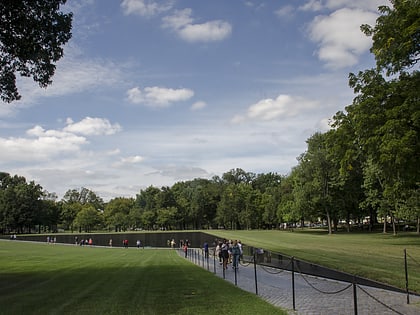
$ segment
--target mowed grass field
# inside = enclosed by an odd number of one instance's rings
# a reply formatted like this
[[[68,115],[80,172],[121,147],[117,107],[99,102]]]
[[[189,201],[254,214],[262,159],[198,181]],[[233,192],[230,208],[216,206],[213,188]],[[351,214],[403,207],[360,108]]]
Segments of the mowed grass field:
[[[409,289],[420,294],[420,236],[414,233],[401,233],[397,235],[378,233],[339,233],[331,235],[324,231],[316,230],[301,230],[297,229],[293,232],[283,231],[215,231],[218,236],[228,239],[239,239],[245,244],[289,255],[304,260],[325,266],[389,284],[405,289],[404,249],[406,249],[408,256]]]
[[[0,241],[0,314],[152,314],[287,314],[281,310],[267,303],[255,295],[241,290],[224,280],[180,257],[174,250],[166,249],[157,250],[147,249],[100,248],[95,247],[22,242],[18,241]]]

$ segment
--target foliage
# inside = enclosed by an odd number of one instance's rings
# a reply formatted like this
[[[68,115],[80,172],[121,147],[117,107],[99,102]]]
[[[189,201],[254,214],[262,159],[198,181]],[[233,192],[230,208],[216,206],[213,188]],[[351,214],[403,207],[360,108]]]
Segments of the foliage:
[[[16,72],[25,77],[32,77],[41,87],[45,87],[52,83],[51,78],[54,74],[56,68],[55,64],[63,55],[63,45],[67,43],[71,37],[72,13],[65,14],[59,11],[60,5],[65,4],[67,0],[39,0],[35,1],[23,0],[3,0],[0,9],[0,96],[3,101],[10,102],[21,99],[16,86]]]
[[[362,25],[361,28],[366,35],[372,36],[373,44],[371,51],[375,56],[377,65],[379,69],[385,69],[388,75],[397,73],[408,69],[416,65],[419,60],[420,34],[420,0],[390,0],[392,6],[382,6],[378,8],[381,14],[376,21],[376,25],[373,27],[369,25]]]

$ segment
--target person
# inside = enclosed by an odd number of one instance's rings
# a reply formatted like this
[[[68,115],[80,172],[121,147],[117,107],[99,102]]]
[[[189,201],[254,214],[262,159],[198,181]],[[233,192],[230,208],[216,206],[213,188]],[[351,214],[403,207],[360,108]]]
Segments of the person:
[[[125,239],[123,242],[124,247],[127,248],[128,248],[128,239]]]
[[[221,249],[221,244],[223,243],[218,242],[217,246],[216,246],[214,255],[219,258],[219,263],[221,266],[222,262]]]
[[[110,239],[109,242],[109,247],[112,247],[112,239]]]
[[[227,266],[229,257],[229,247],[226,240],[224,240],[222,245],[221,248],[221,254],[223,262],[223,269],[227,270]]]
[[[207,242],[205,242],[204,245],[203,249],[204,251],[204,255],[207,260],[209,257],[209,246]]]
[[[186,241],[183,248],[185,254],[185,258],[187,258],[188,248],[188,244]]]
[[[237,240],[235,240],[231,249],[232,255],[232,268],[237,270],[239,261],[240,253],[240,248]]]
[[[136,243],[138,250],[141,246],[141,241],[139,240],[137,240]]]

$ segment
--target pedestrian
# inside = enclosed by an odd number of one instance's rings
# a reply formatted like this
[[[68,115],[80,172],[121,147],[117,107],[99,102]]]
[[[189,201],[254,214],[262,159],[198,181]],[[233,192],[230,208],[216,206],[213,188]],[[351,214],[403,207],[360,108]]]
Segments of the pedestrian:
[[[238,244],[237,240],[235,240],[231,249],[232,255],[232,268],[237,270],[239,261],[240,253],[240,248]]]
[[[222,258],[221,249],[222,243],[220,242],[219,241],[215,249],[215,256],[218,257],[219,261],[219,264],[222,265]]]
[[[187,258],[188,250],[188,245],[186,241],[184,244],[183,251],[184,249],[185,258]]]
[[[136,243],[137,248],[139,249],[141,246],[141,241],[139,240],[137,240]]]
[[[204,256],[207,260],[209,257],[209,246],[207,242],[205,242],[203,248],[204,252]]]
[[[223,269],[227,270],[227,266],[229,258],[229,247],[226,240],[224,240],[222,245],[221,248],[221,252],[223,267]]]
[[[112,247],[112,239],[110,239],[109,242],[109,247]]]

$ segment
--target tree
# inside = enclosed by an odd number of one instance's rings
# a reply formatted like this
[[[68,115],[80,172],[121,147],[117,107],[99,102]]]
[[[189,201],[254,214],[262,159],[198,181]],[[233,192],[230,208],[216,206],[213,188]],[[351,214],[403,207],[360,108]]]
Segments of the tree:
[[[104,215],[105,223],[109,226],[115,227],[115,232],[118,232],[122,230],[126,230],[130,224],[130,217],[129,215],[131,211],[135,206],[135,202],[133,198],[128,198],[118,197],[120,198],[115,198],[109,201],[106,205],[104,211]]]
[[[369,25],[362,25],[361,30],[368,36],[372,36],[373,44],[370,51],[375,55],[376,62],[378,69],[385,69],[388,75],[397,73],[412,67],[419,61],[420,33],[420,0],[390,0],[392,7],[388,6],[380,6],[379,9],[381,15],[376,21],[376,25],[373,27]]]
[[[3,0],[0,9],[0,96],[3,101],[12,102],[21,98],[16,85],[16,72],[25,77],[30,77],[42,87],[46,87],[52,83],[51,79],[54,74],[56,67],[55,63],[63,56],[63,46],[71,39],[72,13],[65,14],[59,11],[60,5],[65,4],[67,0]]]
[[[75,226],[79,227],[79,228],[80,233],[82,229],[86,232],[91,232],[94,228],[99,226],[102,222],[102,218],[101,213],[90,204],[84,204],[81,209],[76,216],[74,223]]]
[[[36,220],[39,216],[41,205],[42,187],[34,182],[32,181],[27,183],[24,177],[16,175],[12,177],[7,173],[0,173],[0,225],[4,233],[14,231],[20,233],[25,231],[30,232],[32,228],[36,224]]]

